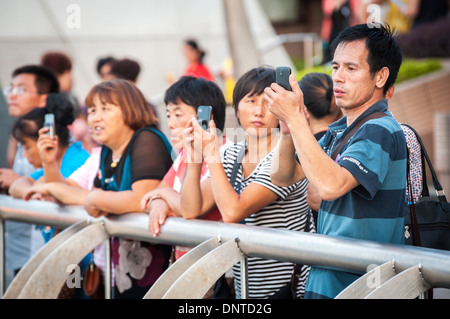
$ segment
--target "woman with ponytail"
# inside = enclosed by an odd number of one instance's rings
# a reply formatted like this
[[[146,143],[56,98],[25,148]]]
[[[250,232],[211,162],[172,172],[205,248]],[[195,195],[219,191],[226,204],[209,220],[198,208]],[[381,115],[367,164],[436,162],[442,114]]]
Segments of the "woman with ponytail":
[[[340,108],[337,107],[335,103],[333,91],[333,83],[331,77],[324,73],[309,73],[302,78],[299,82],[299,85],[304,95],[304,103],[306,107],[306,118],[308,119],[311,130],[318,141],[325,133],[328,129],[328,125],[338,120],[342,115]]]
[[[201,77],[209,81],[216,81],[213,74],[209,67],[204,64],[204,59],[206,52],[198,45],[197,41],[191,39],[187,39],[184,43],[184,54],[188,65],[187,66],[183,73],[183,76],[193,76],[198,78]]]
[[[24,154],[28,160],[37,170],[28,176],[21,177],[12,184],[9,190],[10,195],[17,198],[23,198],[31,186],[37,182],[44,182],[48,179],[52,180],[56,171],[66,178],[74,171],[84,163],[89,156],[88,152],[82,148],[81,142],[70,144],[70,133],[68,126],[74,121],[73,108],[72,104],[61,94],[56,93],[54,94],[49,94],[45,108],[38,108],[34,109],[14,122],[12,129],[12,134],[24,147]],[[47,114],[53,114],[55,121],[55,136],[51,137],[48,133],[50,128],[44,128],[45,118]]]
[[[305,107],[305,115],[309,123],[311,130],[317,141],[323,137],[328,129],[328,125],[336,121],[342,117],[342,113],[339,107],[336,105],[333,92],[333,83],[331,77],[324,73],[309,73],[302,78],[299,82],[299,85],[303,93]],[[308,189],[307,202],[311,210],[316,225],[317,225],[318,215],[318,210],[320,205],[321,199],[317,194],[316,190],[308,183]]]

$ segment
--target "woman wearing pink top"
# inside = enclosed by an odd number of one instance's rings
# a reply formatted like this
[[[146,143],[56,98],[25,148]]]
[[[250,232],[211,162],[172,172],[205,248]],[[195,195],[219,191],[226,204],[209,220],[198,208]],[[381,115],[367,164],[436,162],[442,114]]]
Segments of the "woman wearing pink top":
[[[37,184],[33,185],[28,191],[24,198],[25,200],[34,199],[39,199],[50,196],[58,201],[67,205],[82,205],[85,197],[92,188],[93,186],[93,182],[99,167],[101,147],[96,147],[92,149],[90,157],[86,160],[84,164],[71,174],[67,179]]]

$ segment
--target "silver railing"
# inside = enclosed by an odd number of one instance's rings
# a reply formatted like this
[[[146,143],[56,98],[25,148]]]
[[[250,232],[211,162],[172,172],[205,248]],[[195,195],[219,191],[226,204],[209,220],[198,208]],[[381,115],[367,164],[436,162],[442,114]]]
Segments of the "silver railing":
[[[258,49],[261,55],[278,47],[286,43],[303,43],[303,53],[305,64],[305,68],[310,68],[314,67],[314,65],[322,62],[323,56],[322,41],[319,35],[315,33],[287,33],[278,35],[259,45]]]
[[[200,298],[223,273],[233,264],[249,256],[314,265],[358,273],[364,276],[340,294],[337,298],[414,298],[431,287],[450,288],[450,252],[423,248],[333,237],[285,230],[199,220],[187,220],[174,217],[167,219],[159,236],[153,239],[148,230],[148,218],[146,214],[136,213],[94,219],[89,217],[81,206],[63,206],[48,202],[32,201],[26,202],[0,194],[0,217],[3,231],[4,221],[10,220],[66,228],[49,242],[25,265],[5,292],[3,298],[54,298],[68,275],[66,268],[68,264],[76,264],[95,247],[113,236],[164,244],[195,247],[166,271],[147,293],[146,298]],[[4,252],[4,233],[0,238],[0,249]],[[2,281],[4,277],[4,258],[0,267]]]

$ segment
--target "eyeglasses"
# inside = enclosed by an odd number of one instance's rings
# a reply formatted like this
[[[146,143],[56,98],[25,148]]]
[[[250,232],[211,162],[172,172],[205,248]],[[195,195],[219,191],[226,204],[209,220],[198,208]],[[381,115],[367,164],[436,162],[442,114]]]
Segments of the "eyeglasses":
[[[30,93],[24,87],[18,86],[13,87],[9,86],[5,88],[3,92],[5,96],[8,96],[9,94],[16,95],[21,95],[25,93]]]

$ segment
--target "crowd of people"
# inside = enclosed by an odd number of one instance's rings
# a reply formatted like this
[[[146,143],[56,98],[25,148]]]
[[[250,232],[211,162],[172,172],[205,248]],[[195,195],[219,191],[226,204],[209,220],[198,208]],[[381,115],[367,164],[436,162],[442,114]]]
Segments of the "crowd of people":
[[[401,126],[389,112],[388,103],[402,59],[394,34],[387,24],[376,28],[361,24],[343,29],[330,46],[333,69],[332,77],[314,72],[298,82],[292,74],[289,79],[291,91],[276,84],[275,69],[266,65],[250,69],[238,79],[233,89],[232,104],[236,118],[245,132],[244,140],[234,143],[223,135],[227,103],[221,88],[203,72],[195,73],[199,63],[171,84],[164,94],[170,138],[159,129],[158,115],[135,83],[140,70],[131,60],[100,59],[97,70],[103,80],[92,87],[83,103],[76,104],[58,80],[67,80],[67,74],[50,70],[42,64],[20,67],[13,72],[10,86],[5,90],[10,116],[14,118],[10,151],[12,169],[2,169],[0,176],[1,187],[17,198],[55,201],[67,205],[83,205],[89,215],[95,217],[138,212],[148,215],[148,230],[154,237],[163,232],[165,219],[175,216],[282,229],[390,243],[403,243],[407,164],[407,142]],[[327,268],[249,257],[248,262],[248,298],[333,298],[360,275]],[[142,298],[159,276],[190,249],[113,237],[111,242],[115,298]],[[6,222],[6,266],[14,276],[39,247],[59,230],[18,223]],[[203,105],[212,105],[212,117],[207,131],[197,122],[197,108]],[[240,298],[240,265],[236,264],[231,271],[233,297]],[[47,134],[49,129],[43,126],[46,114],[55,114],[55,138]],[[367,116],[379,113],[383,116],[367,120],[348,141],[345,136]],[[93,252],[95,263],[104,268],[103,244]],[[83,133],[75,134],[74,122],[78,118],[84,125],[77,126]],[[185,44],[199,56],[191,40]],[[291,288],[293,276],[298,279]]]

